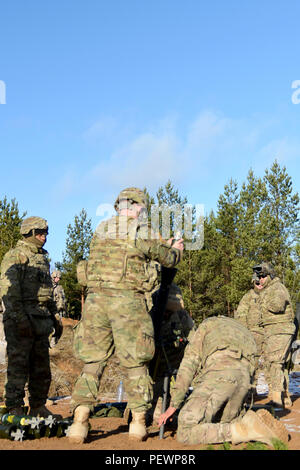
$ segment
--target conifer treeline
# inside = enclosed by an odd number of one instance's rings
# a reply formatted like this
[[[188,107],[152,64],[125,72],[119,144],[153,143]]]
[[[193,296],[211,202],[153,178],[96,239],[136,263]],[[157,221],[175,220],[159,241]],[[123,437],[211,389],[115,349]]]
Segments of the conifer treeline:
[[[91,219],[89,219],[86,210],[82,209],[79,215],[75,215],[73,225],[68,223],[67,230],[66,247],[63,256],[62,262],[56,263],[56,268],[62,271],[62,276],[61,283],[64,289],[67,301],[67,307],[68,315],[73,318],[78,319],[80,318],[85,295],[85,288],[78,283],[76,269],[78,262],[88,258],[89,252],[89,248],[93,233]]]
[[[183,291],[186,307],[198,323],[210,315],[222,314],[232,316],[242,296],[251,286],[252,266],[263,261],[270,261],[275,267],[277,274],[289,290],[294,304],[300,300],[300,236],[299,213],[299,195],[293,192],[292,181],[285,168],[280,168],[279,164],[275,161],[270,170],[266,170],[263,178],[257,178],[251,169],[246,180],[239,190],[237,182],[231,180],[225,185],[224,192],[218,199],[216,212],[206,215],[204,223],[204,246],[200,251],[186,251],[184,260],[181,264],[176,279]]]
[[[21,237],[20,232],[20,226],[23,219],[26,215],[26,212],[20,215],[17,201],[14,199],[8,201],[6,196],[0,201],[0,264],[4,256],[7,251],[15,246],[17,242]]]
[[[237,182],[231,179],[224,187],[224,192],[218,198],[216,211],[205,215],[204,220],[204,244],[202,250],[185,250],[184,258],[178,267],[176,283],[182,288],[186,309],[190,312],[197,324],[209,316],[219,314],[232,316],[241,298],[251,285],[252,266],[263,261],[269,261],[274,265],[278,275],[289,290],[294,304],[300,301],[300,244],[299,195],[293,191],[292,178],[287,174],[286,167],[281,167],[276,160],[270,169],[266,169],[263,178],[256,177],[251,169],[240,188]],[[62,283],[67,297],[69,314],[76,318],[80,318],[82,302],[85,292],[78,284],[76,274],[76,265],[82,259],[87,259],[93,230],[91,221],[83,208],[78,216],[76,215],[72,224],[67,225],[66,245],[61,262],[56,263],[56,267],[62,271]],[[13,199],[10,203],[6,197],[0,203],[0,262],[7,250],[14,246],[19,238],[19,227],[26,214],[20,215],[17,202]],[[183,206],[189,202],[185,196],[181,195],[169,180],[164,187],[160,187],[155,196],[149,195],[149,207],[153,204],[170,206],[176,204]]]

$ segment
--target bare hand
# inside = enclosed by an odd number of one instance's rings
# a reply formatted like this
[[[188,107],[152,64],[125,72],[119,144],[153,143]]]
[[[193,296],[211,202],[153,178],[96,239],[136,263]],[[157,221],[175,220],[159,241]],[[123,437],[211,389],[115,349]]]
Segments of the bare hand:
[[[164,413],[160,415],[158,422],[158,423],[159,428],[162,424],[166,424],[167,420],[176,412],[176,408],[170,406]]]
[[[183,251],[184,247],[183,240],[184,242],[183,238],[179,239],[172,238],[167,241],[167,243],[173,248],[180,249],[178,250]]]

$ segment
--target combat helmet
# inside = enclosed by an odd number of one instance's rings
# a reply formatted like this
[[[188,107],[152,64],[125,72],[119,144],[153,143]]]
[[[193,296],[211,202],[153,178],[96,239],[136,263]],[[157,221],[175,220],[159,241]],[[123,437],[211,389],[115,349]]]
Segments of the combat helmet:
[[[181,289],[174,283],[172,283],[169,290],[168,298],[167,302],[166,309],[167,310],[174,312],[185,309],[184,308],[184,303]]]
[[[40,217],[38,217],[32,216],[25,219],[23,221],[20,228],[20,232],[21,234],[26,236],[27,235],[32,231],[39,230],[47,231],[48,234],[48,224],[46,220]]]
[[[252,279],[256,281],[257,280],[261,277],[265,277],[269,275],[273,280],[276,275],[275,270],[272,264],[268,262],[263,262],[260,264],[256,265],[252,268],[253,270],[253,275]]]
[[[121,191],[118,196],[115,202],[114,206],[115,210],[117,210],[120,202],[122,200],[127,200],[133,203],[136,203],[145,206],[147,205],[147,197],[145,193],[145,192],[138,188],[134,187],[130,187]]]

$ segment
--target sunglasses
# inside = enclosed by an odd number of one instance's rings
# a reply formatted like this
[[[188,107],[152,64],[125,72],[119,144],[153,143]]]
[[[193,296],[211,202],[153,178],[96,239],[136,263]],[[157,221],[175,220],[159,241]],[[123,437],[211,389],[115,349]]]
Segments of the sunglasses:
[[[35,229],[35,234],[38,235],[36,234],[41,235],[48,235],[48,230],[42,229]]]

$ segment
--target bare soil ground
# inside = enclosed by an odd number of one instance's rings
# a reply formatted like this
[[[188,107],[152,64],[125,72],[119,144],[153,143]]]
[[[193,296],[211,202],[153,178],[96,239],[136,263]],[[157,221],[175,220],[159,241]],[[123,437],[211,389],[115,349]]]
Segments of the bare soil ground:
[[[159,436],[159,430],[156,426],[149,427],[149,438],[144,442],[129,442],[128,437],[128,426],[125,418],[108,417],[102,418],[92,417],[90,421],[91,427],[87,442],[81,445],[71,445],[66,437],[57,438],[57,437],[18,441],[12,441],[5,439],[0,439],[0,450],[32,450],[37,451],[46,450],[50,451],[54,450],[115,451],[164,451],[168,452],[181,451],[188,453],[201,450],[208,450],[208,445],[186,446],[178,443],[176,439],[176,428],[171,425],[166,427],[163,440]],[[71,416],[69,404],[73,385],[82,367],[82,363],[74,359],[72,355],[72,327],[75,322],[64,320],[64,334],[57,346],[51,352],[51,363],[53,379],[49,396],[54,398],[48,408],[54,413],[60,414],[64,417]],[[290,409],[283,410],[275,409],[275,414],[286,426],[290,435],[288,450],[300,450],[300,393],[292,395],[293,405]],[[124,376],[124,372],[114,357],[108,365],[102,380],[99,396],[99,402],[110,402],[114,400],[115,391],[120,380]],[[4,380],[5,374],[3,370],[0,374],[0,397],[3,401]],[[261,395],[255,404],[265,404],[269,401],[266,396]],[[230,445],[231,450],[246,449],[245,443],[237,446]],[[209,449],[223,450],[222,445],[209,446]]]

